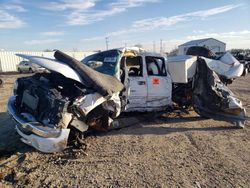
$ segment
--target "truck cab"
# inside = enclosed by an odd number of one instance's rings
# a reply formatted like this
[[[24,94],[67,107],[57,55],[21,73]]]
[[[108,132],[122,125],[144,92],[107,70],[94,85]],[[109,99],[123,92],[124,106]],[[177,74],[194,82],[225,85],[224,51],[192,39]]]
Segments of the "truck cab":
[[[159,54],[155,53],[150,53],[138,50],[139,53],[130,54],[125,52],[121,60],[121,65],[125,65],[126,69],[126,76],[128,80],[128,89],[129,91],[127,108],[126,109],[127,112],[132,111],[138,111],[142,112],[147,111],[159,111],[163,110],[168,106],[172,106],[171,98],[172,88],[172,84],[170,76],[167,71],[166,60],[164,57]]]

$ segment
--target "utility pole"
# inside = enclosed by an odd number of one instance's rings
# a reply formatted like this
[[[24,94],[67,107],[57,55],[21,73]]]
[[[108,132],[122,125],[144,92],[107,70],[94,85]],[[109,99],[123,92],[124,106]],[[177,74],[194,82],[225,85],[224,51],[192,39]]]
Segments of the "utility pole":
[[[109,39],[108,41],[108,39],[110,38],[106,37],[105,38],[106,46],[106,50],[108,50]]]
[[[161,55],[163,52],[162,43],[162,39],[160,39],[160,51]]]

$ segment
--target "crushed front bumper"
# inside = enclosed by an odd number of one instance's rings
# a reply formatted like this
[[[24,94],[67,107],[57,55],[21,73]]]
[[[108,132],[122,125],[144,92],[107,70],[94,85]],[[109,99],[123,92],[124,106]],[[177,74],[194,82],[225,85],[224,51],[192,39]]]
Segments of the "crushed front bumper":
[[[12,95],[9,99],[7,107],[9,113],[12,117],[17,123],[16,128],[18,134],[22,137],[21,140],[25,143],[33,147],[42,152],[50,153],[57,152],[61,151],[67,147],[67,143],[70,130],[71,129],[56,129],[45,126],[39,122],[27,122],[17,111],[14,104],[17,97],[13,96]]]

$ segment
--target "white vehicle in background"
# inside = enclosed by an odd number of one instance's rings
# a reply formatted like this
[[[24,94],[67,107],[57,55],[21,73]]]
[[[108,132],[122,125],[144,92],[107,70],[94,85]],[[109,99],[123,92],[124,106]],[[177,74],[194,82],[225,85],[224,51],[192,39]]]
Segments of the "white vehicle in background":
[[[45,72],[46,70],[45,68],[38,65],[29,61],[21,61],[17,66],[17,71],[20,73],[28,73],[41,72]]]
[[[229,121],[241,127],[244,126],[246,113],[240,101],[234,97],[233,93],[221,82],[215,71],[210,69],[204,58],[200,57],[187,56],[183,58],[168,60],[160,54],[151,53],[136,47],[116,49],[100,52],[89,56],[85,58],[80,62],[58,50],[54,54],[55,59],[18,54],[17,55],[51,71],[47,73],[37,73],[33,76],[22,78],[18,78],[14,85],[14,95],[9,98],[8,106],[8,110],[10,114],[17,123],[16,130],[21,136],[22,141],[30,145],[43,152],[55,152],[60,151],[66,148],[69,134],[77,132],[83,134],[90,130],[108,130],[115,126],[119,126],[119,120],[116,118],[123,112],[135,112],[162,111],[171,106],[174,102],[182,107],[192,106],[197,113],[205,117]]]

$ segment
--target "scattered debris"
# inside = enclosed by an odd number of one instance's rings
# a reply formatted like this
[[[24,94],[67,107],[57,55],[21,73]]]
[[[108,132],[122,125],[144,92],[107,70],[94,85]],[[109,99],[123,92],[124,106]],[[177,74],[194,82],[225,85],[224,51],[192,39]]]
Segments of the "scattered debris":
[[[6,159],[4,159],[1,161],[0,162],[0,180],[4,180],[3,179],[8,182],[15,183],[16,179],[15,181],[16,175],[15,168],[19,166],[25,159],[26,158],[26,154],[15,154],[17,155],[13,155]]]

